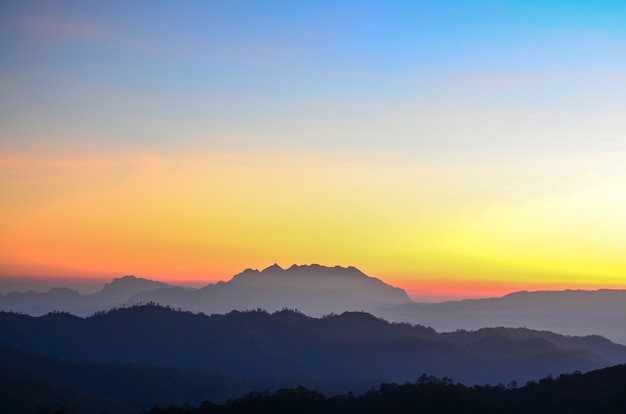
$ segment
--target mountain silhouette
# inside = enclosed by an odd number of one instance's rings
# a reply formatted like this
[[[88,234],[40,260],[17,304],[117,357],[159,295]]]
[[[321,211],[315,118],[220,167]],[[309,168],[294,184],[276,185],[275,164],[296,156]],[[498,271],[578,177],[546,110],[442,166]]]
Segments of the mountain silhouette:
[[[54,311],[65,311],[76,315],[87,316],[99,311],[122,305],[129,306],[140,303],[155,302],[177,308],[210,314],[227,312],[233,310],[245,310],[261,308],[272,311],[288,308],[298,309],[311,316],[321,316],[328,313],[350,310],[372,311],[381,306],[390,306],[409,303],[410,299],[404,290],[389,285],[376,278],[368,276],[353,267],[329,267],[318,265],[294,265],[286,270],[275,264],[261,271],[250,269],[245,270],[228,281],[208,285],[200,289],[189,289],[130,276],[116,279],[98,292],[88,295],[81,295],[73,291],[61,298],[54,289],[46,293],[12,293],[0,296],[0,309],[39,315]]]
[[[111,283],[105,284],[102,290],[90,296],[92,298],[98,298],[101,302],[124,301],[130,297],[138,293],[152,291],[159,289],[171,287],[171,286],[161,282],[136,277],[131,275],[128,275],[123,277],[114,279]]]
[[[0,312],[0,342],[7,346],[79,361],[121,364],[130,362],[148,365],[198,369],[248,378],[296,378],[323,381],[366,381],[373,384],[385,381],[403,382],[413,380],[422,373],[451,377],[465,384],[506,383],[512,380],[525,381],[576,370],[585,371],[617,364],[626,360],[626,347],[599,337],[565,337],[551,333],[519,329],[490,329],[468,332],[438,333],[430,328],[405,324],[392,324],[363,312],[347,312],[322,318],[313,318],[295,311],[283,310],[272,314],[263,311],[233,312],[223,315],[205,315],[178,311],[153,305],[117,309],[85,318],[63,313],[54,313],[39,317]]]
[[[128,414],[143,412],[149,414],[268,413],[414,413],[419,412],[458,413],[472,412],[489,413],[563,413],[622,412],[626,402],[626,395],[623,388],[626,381],[626,365],[619,365],[582,374],[577,372],[546,377],[524,384],[465,386],[449,379],[423,375],[415,380],[400,385],[395,383],[370,384],[349,394],[330,390],[321,383],[276,379],[243,379],[232,376],[193,369],[148,366],[136,363],[124,364],[110,364],[79,362],[7,347],[0,345],[0,408],[14,414],[51,413],[62,407],[72,414],[87,414],[101,412]],[[183,404],[178,407],[171,404]]]
[[[343,312],[349,310],[373,310],[382,305],[395,305],[412,302],[405,291],[399,288],[388,285],[379,279],[368,276],[354,267],[328,267],[315,264],[302,266],[294,265],[286,270],[275,264],[261,271],[248,269],[233,277],[230,281],[207,286],[192,294],[196,297],[197,309],[191,309],[208,313],[261,308],[270,311],[286,308],[298,309],[309,316],[320,316],[333,312]],[[157,296],[149,294],[141,294],[136,297],[178,307],[177,303],[168,303],[163,296]],[[207,300],[213,307],[207,308]]]
[[[275,392],[254,392],[221,405],[206,401],[196,408],[186,405],[178,407],[154,407],[145,414],[279,414],[302,413],[314,414],[377,413],[403,414],[424,413],[451,414],[465,413],[556,414],[587,413],[622,413],[626,404],[626,396],[623,385],[626,381],[626,365],[619,365],[583,374],[575,373],[545,378],[519,386],[515,384],[491,386],[468,387],[445,378],[422,376],[415,381],[402,384],[384,383],[362,395],[347,394],[328,397],[317,391],[301,387],[279,390]]]
[[[275,264],[261,271],[248,268],[227,281],[208,285],[200,289],[185,288],[130,276],[115,279],[98,292],[86,295],[64,288],[56,288],[44,293],[29,292],[0,295],[0,310],[21,312],[38,316],[53,311],[66,311],[79,316],[89,316],[95,312],[115,307],[154,302],[180,309],[209,314],[241,310],[265,309],[271,312],[286,308],[297,309],[310,316],[320,316],[347,311],[365,311],[392,322],[404,322],[429,326],[439,331],[474,330],[486,327],[522,327],[577,336],[596,334],[626,345],[626,290],[598,290],[594,291],[572,290],[561,291],[515,292],[499,298],[473,299],[435,303],[416,303],[411,301],[404,290],[391,286],[352,267],[328,267],[317,265],[294,265],[286,269]]]
[[[111,283],[105,284],[102,290],[89,294],[81,294],[75,290],[64,288],[53,288],[44,293],[30,291],[22,293],[18,292],[12,292],[5,295],[0,295],[0,309],[26,313],[33,315],[42,315],[54,311],[64,311],[79,315],[88,315],[97,311],[123,305],[135,295],[141,292],[148,292],[160,289],[172,287],[164,283],[128,275],[123,277],[114,279]]]

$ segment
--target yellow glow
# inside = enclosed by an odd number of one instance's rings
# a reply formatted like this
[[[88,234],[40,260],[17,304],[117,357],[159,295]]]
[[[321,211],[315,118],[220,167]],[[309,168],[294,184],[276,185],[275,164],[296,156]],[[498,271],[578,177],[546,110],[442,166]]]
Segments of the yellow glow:
[[[224,280],[246,267],[262,268],[274,262],[355,265],[367,272],[418,293],[422,283],[424,293],[461,290],[487,293],[527,286],[626,286],[625,223],[626,200],[622,191],[625,175],[617,168],[609,178],[593,175],[562,178],[549,161],[534,161],[532,172],[527,171],[528,164],[485,163],[436,166],[426,160],[388,159],[384,157],[313,154],[236,154],[226,151],[164,156],[141,154],[131,157],[57,160],[14,158],[0,160],[5,173],[0,183],[5,199],[0,208],[0,263],[6,271],[27,273],[39,268],[50,274],[132,274],[166,280]],[[573,171],[581,165],[580,160],[569,160],[558,170]]]

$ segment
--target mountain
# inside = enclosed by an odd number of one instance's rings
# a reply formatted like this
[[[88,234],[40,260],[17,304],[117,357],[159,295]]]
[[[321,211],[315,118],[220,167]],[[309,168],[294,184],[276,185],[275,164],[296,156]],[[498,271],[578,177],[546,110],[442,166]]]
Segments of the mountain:
[[[146,292],[173,287],[164,283],[131,276],[126,276],[114,279],[111,283],[105,284],[102,290],[91,294],[81,294],[77,291],[65,288],[54,288],[45,293],[33,292],[12,292],[5,295],[0,295],[0,309],[36,315],[42,315],[54,311],[64,311],[79,315],[89,315],[101,310],[123,305],[129,301],[133,296],[141,292]]]
[[[599,290],[593,291],[575,290],[557,291],[517,292],[498,298],[479,299],[433,303],[409,303],[396,306],[387,306],[377,309],[374,313],[378,316],[390,321],[405,322],[430,326],[440,331],[451,331],[459,329],[473,330],[485,327],[505,326],[510,327],[525,327],[537,330],[545,330],[570,335],[582,335],[597,334],[626,345],[626,290]]]
[[[322,318],[312,318],[294,311],[284,310],[272,314],[262,311],[238,312],[210,316],[150,305],[113,310],[86,318],[60,313],[37,317],[12,313],[0,313],[0,342],[10,347],[48,354],[71,360],[111,364],[137,363],[146,365],[190,368],[248,378],[296,378],[305,381],[330,382],[334,381],[378,383],[384,381],[402,382],[415,380],[422,373],[450,377],[465,384],[504,383],[514,380],[521,382],[576,370],[585,371],[626,362],[626,348],[599,337],[569,338],[547,332],[505,328],[441,334],[430,328],[405,324],[392,324],[364,312],[347,312]]]
[[[317,265],[294,265],[287,269],[283,269],[275,264],[261,271],[248,269],[235,276],[228,282],[209,285],[178,300],[172,298],[169,291],[164,290],[136,295],[133,299],[137,301],[151,301],[176,307],[209,313],[222,313],[234,310],[265,309],[271,312],[285,308],[297,309],[310,316],[320,316],[333,312],[343,312],[348,310],[361,311],[371,311],[381,306],[411,303],[410,299],[404,290],[389,285],[376,278],[368,276],[353,267],[329,267]]]
[[[130,297],[142,292],[148,292],[160,289],[173,287],[164,283],[150,280],[133,276],[125,276],[123,277],[114,279],[111,283],[105,284],[102,290],[91,295],[86,295],[92,300],[102,303],[121,303],[125,301]]]
[[[66,288],[52,288],[47,292],[43,293],[31,291],[25,292],[11,292],[4,295],[0,295],[0,309],[9,310],[26,313],[33,315],[41,315],[60,308],[67,311],[78,311],[86,302],[84,297],[88,295],[81,295],[78,291]]]
[[[95,312],[118,307],[153,302],[195,312],[211,313],[226,313],[232,310],[264,309],[272,312],[284,308],[297,309],[310,316],[320,316],[347,311],[364,311],[393,322],[404,322],[434,327],[437,331],[474,330],[486,327],[522,327],[577,336],[596,334],[626,345],[626,290],[601,290],[593,291],[571,290],[561,291],[517,292],[502,297],[433,303],[412,303],[404,290],[391,286],[352,267],[328,267],[317,265],[292,266],[286,270],[275,264],[261,271],[250,269],[245,270],[228,281],[208,285],[200,289],[185,288],[128,276],[114,280],[100,291],[89,295],[82,295],[73,290],[58,288],[45,293],[25,292],[0,295],[0,310],[21,312],[33,315],[43,315],[52,311],[65,311],[81,316],[89,316]]]
[[[39,315],[54,311],[65,311],[76,315],[87,316],[97,311],[119,306],[130,306],[140,303],[154,302],[195,312],[214,313],[262,308],[271,311],[287,308],[298,309],[312,316],[320,316],[333,312],[342,312],[348,310],[371,311],[379,307],[409,303],[410,299],[404,290],[389,285],[376,278],[368,276],[353,267],[328,267],[317,265],[292,266],[285,270],[275,264],[261,271],[248,269],[233,277],[230,281],[211,284],[200,289],[188,289],[129,276],[115,280],[96,293],[88,295],[81,295],[74,291],[66,292],[63,297],[54,289],[46,293],[11,293],[0,297],[0,309]]]

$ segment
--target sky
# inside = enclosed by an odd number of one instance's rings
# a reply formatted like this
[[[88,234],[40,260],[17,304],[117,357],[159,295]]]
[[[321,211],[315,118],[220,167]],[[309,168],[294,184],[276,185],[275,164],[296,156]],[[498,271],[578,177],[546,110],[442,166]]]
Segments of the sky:
[[[385,2],[351,1],[190,1],[176,4],[164,1],[6,1],[0,2],[0,293],[19,284],[33,288],[62,283],[90,286],[127,274],[171,283],[201,285],[227,279],[246,268],[264,268],[274,263],[352,266],[406,290],[416,301],[495,296],[518,290],[626,288],[626,3],[619,1],[493,1]]]

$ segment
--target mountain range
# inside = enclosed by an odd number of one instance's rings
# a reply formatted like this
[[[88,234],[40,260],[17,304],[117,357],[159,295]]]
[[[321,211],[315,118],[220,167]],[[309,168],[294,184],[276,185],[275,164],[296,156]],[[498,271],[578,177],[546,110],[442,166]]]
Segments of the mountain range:
[[[450,378],[468,385],[508,383],[513,380],[519,383],[568,372],[592,370],[626,362],[626,347],[597,336],[572,337],[520,328],[489,328],[471,332],[463,331],[440,333],[423,326],[390,323],[363,312],[346,312],[321,318],[313,318],[293,310],[232,312],[224,315],[202,315],[150,304],[110,310],[85,318],[58,312],[39,317],[0,311],[0,342],[4,358],[0,360],[0,379],[10,384],[49,380],[40,387],[64,386],[81,390],[81,395],[88,396],[99,390],[108,398],[122,398],[124,388],[111,383],[147,377],[153,378],[142,386],[136,385],[135,405],[145,401],[179,403],[185,399],[197,402],[202,394],[216,402],[236,397],[253,387],[258,390],[303,385],[333,394],[366,391],[369,386],[383,382],[412,382],[423,373]],[[170,391],[160,393],[172,401],[154,398],[168,384],[172,384]]]
[[[191,311],[209,314],[241,310],[263,309],[271,312],[285,308],[297,309],[309,316],[319,316],[347,311],[365,311],[392,322],[404,322],[429,326],[439,331],[474,330],[486,327],[523,327],[581,336],[592,334],[600,335],[626,345],[626,290],[605,290],[587,291],[575,290],[557,291],[517,292],[498,298],[475,299],[434,303],[413,303],[404,290],[387,284],[352,267],[309,265],[293,265],[286,270],[275,264],[261,271],[247,269],[226,282],[220,282],[197,289],[175,286],[130,276],[115,279],[98,292],[84,295],[66,288],[55,288],[46,293],[16,292],[0,295],[0,309],[35,315],[43,315],[52,311],[65,311],[80,316],[89,316],[96,312],[113,308],[151,302]]]
[[[517,292],[498,298],[429,303],[412,303],[406,292],[351,267],[307,265],[284,269],[275,264],[261,271],[248,269],[229,280],[194,289],[128,276],[115,279],[96,293],[86,294],[60,287],[44,293],[29,292],[0,295],[0,388],[10,391],[0,398],[0,405],[17,413],[30,413],[39,406],[66,406],[76,413],[106,410],[130,414],[157,404],[199,403],[207,399],[219,403],[252,391],[304,386],[331,395],[354,392],[361,393],[382,382],[408,383],[423,374],[453,379],[465,385],[523,383],[551,375],[591,370],[625,363],[626,347],[596,334],[626,344],[626,291],[612,290],[544,292]]]
[[[222,313],[234,310],[264,309],[270,311],[286,308],[298,309],[311,316],[320,316],[332,312],[342,312],[348,310],[359,310],[370,311],[382,306],[396,305],[412,302],[405,291],[387,284],[376,278],[370,277],[353,267],[327,267],[314,264],[300,266],[294,265],[286,270],[275,264],[262,271],[247,269],[233,277],[230,281],[211,284],[199,289],[184,288],[130,276],[115,279],[100,291],[92,294],[82,295],[76,291],[63,288],[55,288],[45,293],[27,292],[23,293],[15,292],[0,296],[0,309],[39,315],[54,311],[65,311],[80,316],[87,316],[96,312],[118,306],[129,306],[140,303],[152,302],[196,312],[213,313]]]

